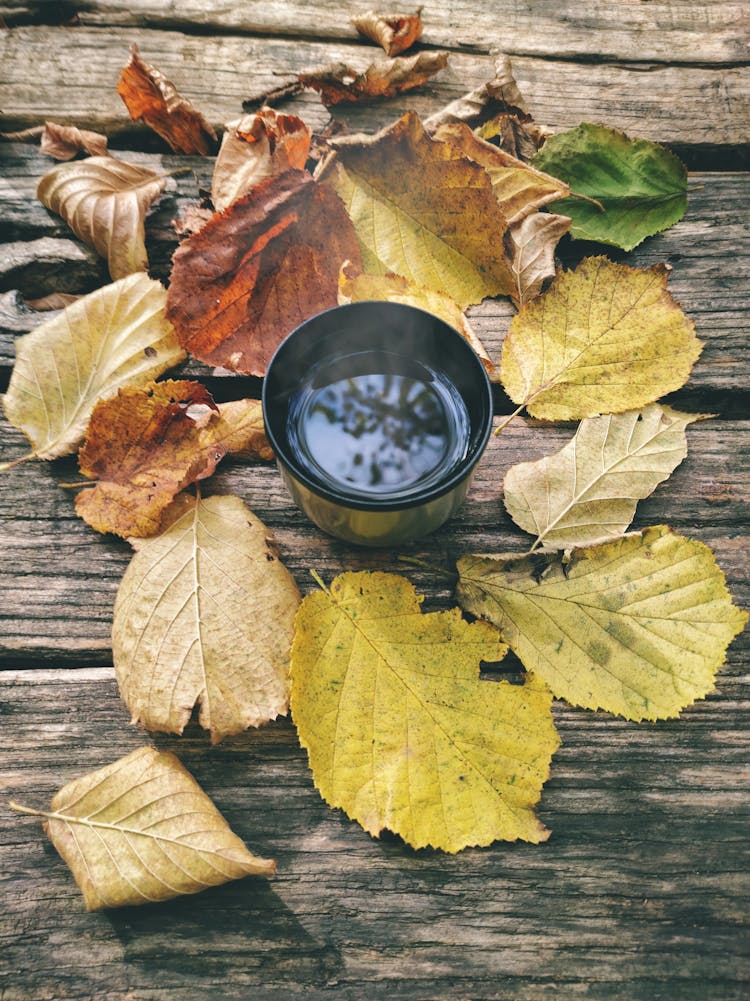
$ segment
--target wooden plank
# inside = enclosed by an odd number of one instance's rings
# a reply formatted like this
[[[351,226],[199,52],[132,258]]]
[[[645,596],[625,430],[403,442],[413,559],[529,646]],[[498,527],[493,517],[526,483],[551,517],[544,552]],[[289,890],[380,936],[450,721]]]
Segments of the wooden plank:
[[[139,43],[143,57],[155,63],[218,127],[239,114],[243,99],[275,87],[303,69],[341,59],[361,68],[372,59],[372,49],[352,43],[223,36],[198,36],[166,31],[123,29],[20,27],[0,35],[0,99],[6,131],[52,119],[113,134],[132,129],[114,87],[131,41]],[[538,122],[558,131],[585,120],[602,121],[628,132],[691,149],[721,145],[744,148],[750,140],[750,120],[747,111],[750,88],[750,67],[722,68],[567,63],[521,56],[513,60],[516,76]],[[337,117],[345,117],[357,127],[373,129],[409,106],[425,114],[486,80],[492,73],[492,60],[487,56],[457,52],[451,56],[451,65],[423,92],[347,112],[337,109]],[[314,95],[306,95],[289,106],[304,111],[317,126],[329,117]]]

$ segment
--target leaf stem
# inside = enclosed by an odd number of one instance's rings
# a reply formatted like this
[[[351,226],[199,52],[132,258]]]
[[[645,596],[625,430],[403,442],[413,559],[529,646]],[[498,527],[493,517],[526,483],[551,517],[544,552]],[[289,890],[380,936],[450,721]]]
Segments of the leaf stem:
[[[326,594],[330,595],[329,589],[324,582],[320,575],[313,569],[309,569],[309,573],[310,573],[313,579],[318,585]]]
[[[49,817],[49,813],[24,806],[12,800],[8,801],[8,805],[14,812],[41,817]]]
[[[87,481],[73,482],[59,482],[57,486],[64,489],[74,489],[86,487],[93,487],[97,485],[95,480],[85,480]]]
[[[0,463],[0,471],[9,470],[22,463],[38,457],[37,456],[37,452],[33,451],[16,459],[5,463]]]
[[[576,198],[590,203],[593,205],[602,213],[606,211],[604,206],[601,202],[594,198],[572,190],[570,190],[568,197]]]
[[[515,417],[519,415],[526,405],[527,401],[525,401],[511,414],[495,429],[494,434],[496,436],[500,434]]]
[[[404,555],[398,555],[396,560],[412,565],[421,567],[437,574],[452,578],[456,578],[458,576],[455,571],[451,571],[418,558]]]

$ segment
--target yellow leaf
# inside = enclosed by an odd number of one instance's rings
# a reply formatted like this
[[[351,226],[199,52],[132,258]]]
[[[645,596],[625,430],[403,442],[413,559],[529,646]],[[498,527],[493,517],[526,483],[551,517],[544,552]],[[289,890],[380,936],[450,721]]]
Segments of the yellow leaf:
[[[600,546],[575,550],[567,563],[560,555],[502,556],[466,556],[459,560],[459,601],[466,610],[494,622],[527,669],[548,683],[555,696],[585,708],[606,710],[633,720],[654,720],[677,716],[681,710],[713,690],[716,671],[723,662],[728,644],[747,622],[747,613],[734,606],[710,548],[660,525]]]
[[[545,294],[523,306],[513,321],[502,351],[501,381],[509,396],[535,417],[551,420],[579,419],[606,413],[616,413],[642,406],[684,385],[703,345],[695,336],[694,326],[666,290],[668,267],[660,264],[646,270],[616,264],[603,257],[585,258],[576,270],[559,274]]]
[[[8,420],[26,434],[34,446],[34,456],[51,460],[73,451],[82,438],[97,400],[111,396],[123,385],[144,385],[185,357],[165,316],[166,292],[160,284],[140,272],[100,289],[78,300],[28,334],[15,340],[16,360],[9,387],[3,402]]]
[[[351,136],[331,141],[338,154],[323,167],[320,175],[333,186],[345,203],[360,242],[364,267],[367,272],[395,272],[422,286],[447,294],[463,308],[488,296],[508,293],[514,285],[505,260],[502,239],[507,223],[500,210],[486,171],[450,145],[428,138],[417,115],[410,111],[393,125],[374,136]]]
[[[501,839],[542,842],[550,835],[532,812],[549,773],[549,761],[558,744],[546,686],[530,678],[523,686],[479,680],[479,662],[500,660],[506,649],[489,623],[467,623],[457,609],[423,615],[413,585],[398,575],[362,572],[339,575],[328,590],[305,597],[297,617],[292,656],[292,712],[302,745],[307,749],[315,784],[328,804],[341,808],[375,837],[386,827],[416,848],[428,845],[451,852]]]
[[[148,269],[148,262],[145,245],[145,217],[147,209],[165,188],[168,178],[147,168],[124,162],[110,156],[98,156],[57,166],[42,178],[37,188],[37,196],[44,206],[61,216],[78,237],[107,259],[109,271],[113,280]]]
[[[274,453],[266,437],[261,404],[259,400],[243,399],[218,405],[218,418],[210,421],[203,431],[202,440],[204,447],[219,446],[228,454],[246,458],[258,458],[268,461],[274,460]]]
[[[68,783],[52,799],[50,811],[39,811],[11,803],[18,812],[41,816],[47,835],[70,868],[89,911],[167,900],[182,894],[190,894],[251,874],[272,875],[276,870],[275,862],[254,856],[232,830],[206,794],[174,755],[145,746],[111,764]]]
[[[200,725],[211,730],[212,743],[267,721],[287,711],[289,690],[289,652],[299,595],[291,575],[277,559],[268,530],[237,497],[214,497],[182,502],[181,514],[165,531],[138,548],[121,582],[114,609],[113,656],[119,690],[134,719],[152,730],[181,733],[197,701]]]

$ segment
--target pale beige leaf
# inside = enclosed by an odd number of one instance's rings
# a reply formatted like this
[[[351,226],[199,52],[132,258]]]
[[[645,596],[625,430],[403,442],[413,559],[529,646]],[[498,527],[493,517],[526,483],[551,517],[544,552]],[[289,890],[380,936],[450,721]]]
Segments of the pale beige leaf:
[[[540,294],[545,283],[554,277],[556,272],[554,256],[558,241],[570,229],[571,221],[569,217],[547,213],[534,212],[510,227],[504,237],[511,273],[516,284],[511,293],[512,301],[519,307]]]
[[[193,893],[253,874],[269,876],[275,872],[276,862],[254,856],[232,830],[207,795],[173,754],[145,746],[116,761],[67,784],[52,798],[50,811],[37,811],[11,803],[17,811],[41,816],[47,835],[70,868],[89,911],[168,900],[180,895]]]
[[[108,142],[107,137],[99,133],[80,129],[74,126],[65,126],[52,122],[45,122],[44,130],[41,137],[41,152],[58,160],[65,161],[72,159],[81,151],[91,156],[107,157],[107,150]]]
[[[289,652],[299,595],[293,579],[276,557],[268,530],[236,496],[216,496],[183,504],[183,513],[168,529],[139,548],[123,578],[116,599],[113,628],[113,658],[120,692],[134,719],[152,730],[181,733],[198,702],[200,725],[211,731],[212,743],[287,712],[289,693]]]

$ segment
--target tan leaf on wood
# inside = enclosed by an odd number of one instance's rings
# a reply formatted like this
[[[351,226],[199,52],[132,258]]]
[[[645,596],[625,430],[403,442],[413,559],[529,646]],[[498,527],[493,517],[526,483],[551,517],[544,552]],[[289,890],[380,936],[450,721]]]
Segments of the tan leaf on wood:
[[[419,87],[448,64],[448,52],[421,52],[412,56],[381,60],[370,65],[361,73],[344,63],[337,63],[299,74],[300,85],[314,89],[319,92],[324,103],[331,106],[347,102],[359,102],[388,97]]]
[[[107,156],[107,137],[99,133],[79,129],[74,126],[65,126],[52,122],[46,122],[41,138],[41,152],[58,160],[64,161],[72,159],[80,152],[84,152],[92,156]]]
[[[388,57],[393,57],[410,48],[422,35],[421,7],[412,15],[394,14],[380,14],[372,10],[351,18],[352,23],[359,33],[382,47]]]
[[[535,212],[509,227],[504,237],[505,246],[515,285],[510,294],[517,308],[540,294],[546,282],[554,277],[556,272],[554,255],[559,240],[570,229],[571,221],[569,217],[547,213]]]

